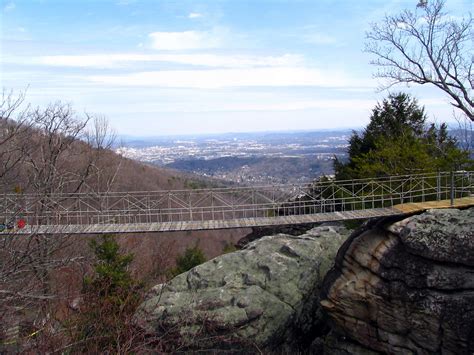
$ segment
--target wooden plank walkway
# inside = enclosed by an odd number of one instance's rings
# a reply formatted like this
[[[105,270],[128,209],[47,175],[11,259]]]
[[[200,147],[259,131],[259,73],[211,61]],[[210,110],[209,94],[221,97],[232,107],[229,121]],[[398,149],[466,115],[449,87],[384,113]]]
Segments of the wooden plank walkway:
[[[400,211],[405,214],[413,213],[418,212],[424,211],[430,209],[453,208],[463,208],[467,207],[474,206],[474,196],[470,197],[458,198],[454,200],[454,204],[455,205],[451,206],[451,201],[449,200],[432,201],[413,203],[407,203],[393,206],[393,208]]]
[[[223,220],[189,221],[182,221],[155,223],[106,224],[76,225],[57,225],[27,226],[22,229],[17,229],[13,231],[6,231],[2,234],[10,233],[21,234],[103,234],[108,233],[112,234],[187,231],[226,229],[256,227],[278,225],[286,225],[310,223],[317,223],[346,220],[365,219],[378,217],[409,214],[435,208],[454,208],[474,206],[474,196],[456,199],[452,207],[449,200],[434,201],[415,203],[408,203],[397,205],[391,208],[380,208],[301,215],[252,218],[246,218]]]
[[[111,233],[115,234],[124,233],[170,232],[175,231],[189,231],[242,228],[263,226],[282,225],[300,224],[307,223],[322,223],[322,222],[369,218],[401,214],[400,211],[390,208],[378,208],[376,209],[339,212],[334,212],[306,215],[281,216],[273,217],[247,218],[223,220],[193,221],[179,221],[173,222],[151,223],[111,224],[75,225],[58,225],[26,226],[25,228],[13,231],[16,234],[98,234]]]

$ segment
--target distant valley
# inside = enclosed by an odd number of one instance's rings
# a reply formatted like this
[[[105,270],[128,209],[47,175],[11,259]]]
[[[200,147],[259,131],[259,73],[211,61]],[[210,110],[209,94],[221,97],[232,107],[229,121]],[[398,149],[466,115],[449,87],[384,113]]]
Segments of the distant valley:
[[[280,183],[305,183],[323,174],[332,174],[334,155],[344,159],[351,130],[335,130],[328,131],[232,133],[195,136],[157,137],[144,138],[124,137],[124,146],[116,148],[116,152],[128,158],[212,178],[250,185]]]

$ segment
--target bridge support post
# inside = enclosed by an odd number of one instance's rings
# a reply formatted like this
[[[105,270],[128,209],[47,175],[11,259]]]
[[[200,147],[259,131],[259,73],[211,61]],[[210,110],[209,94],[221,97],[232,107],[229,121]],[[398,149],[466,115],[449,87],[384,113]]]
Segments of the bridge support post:
[[[440,201],[441,193],[441,177],[440,172],[438,172],[437,177],[437,201]]]
[[[422,176],[422,202],[425,202],[425,178],[426,177]]]
[[[454,206],[454,199],[455,195],[454,184],[454,173],[455,172],[451,171],[450,176],[451,180],[450,193],[450,205],[453,206]]]
[[[193,214],[192,197],[192,192],[189,192],[188,198],[189,210],[190,221],[193,221]]]

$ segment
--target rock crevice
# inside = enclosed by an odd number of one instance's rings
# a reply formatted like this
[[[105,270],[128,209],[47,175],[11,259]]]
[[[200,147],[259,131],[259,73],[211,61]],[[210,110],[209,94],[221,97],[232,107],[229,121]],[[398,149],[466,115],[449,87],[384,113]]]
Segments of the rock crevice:
[[[235,336],[266,352],[302,352],[337,354],[474,354],[474,208],[463,210],[434,210],[407,218],[391,217],[371,220],[350,236],[348,231],[340,226],[322,226],[314,228],[299,236],[284,234],[263,237],[247,244],[242,250],[218,257],[176,277],[167,284],[156,286],[136,314],[137,324],[151,332],[159,333],[168,326],[179,328],[181,335],[192,342],[204,322],[211,320],[220,334]],[[212,349],[218,349],[220,345],[212,344]]]
[[[328,316],[334,332],[340,338],[347,337],[371,350],[386,353],[408,353],[425,354],[432,353],[455,354],[469,354],[473,352],[474,318],[474,263],[474,209],[462,210],[434,210],[393,223],[378,222],[351,236],[339,250],[334,267],[324,280],[321,304]]]

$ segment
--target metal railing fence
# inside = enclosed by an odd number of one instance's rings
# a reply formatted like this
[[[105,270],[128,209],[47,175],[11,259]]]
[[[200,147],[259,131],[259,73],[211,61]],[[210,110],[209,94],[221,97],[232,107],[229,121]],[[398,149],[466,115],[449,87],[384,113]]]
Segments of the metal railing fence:
[[[239,187],[189,190],[120,192],[97,193],[93,192],[44,194],[4,194],[0,204],[0,222],[9,223],[22,218],[30,226],[43,225],[64,225],[119,224],[139,223],[224,220],[310,214],[380,208],[388,208],[405,203],[455,199],[474,195],[474,171],[459,171],[412,175],[338,181],[327,179],[304,185],[277,185],[253,187]]]

